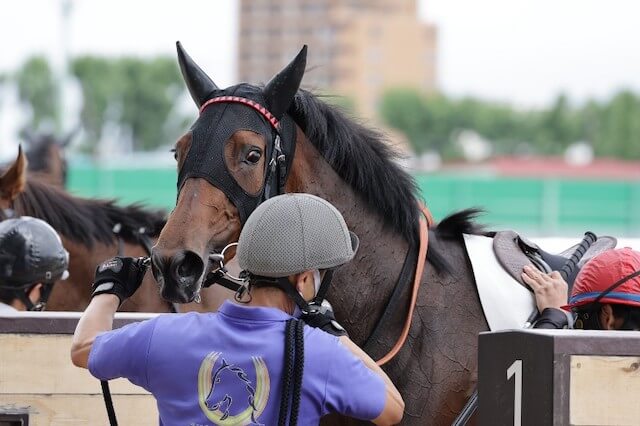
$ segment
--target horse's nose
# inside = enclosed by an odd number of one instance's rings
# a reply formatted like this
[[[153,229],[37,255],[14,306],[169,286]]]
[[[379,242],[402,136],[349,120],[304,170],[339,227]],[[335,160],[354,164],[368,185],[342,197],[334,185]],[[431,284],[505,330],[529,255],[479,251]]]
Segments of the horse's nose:
[[[161,293],[164,298],[173,302],[182,303],[190,302],[195,298],[198,288],[198,282],[204,270],[205,265],[202,259],[197,253],[187,250],[181,250],[176,252],[171,256],[164,256],[155,250],[152,256],[152,267],[153,273],[160,286]]]

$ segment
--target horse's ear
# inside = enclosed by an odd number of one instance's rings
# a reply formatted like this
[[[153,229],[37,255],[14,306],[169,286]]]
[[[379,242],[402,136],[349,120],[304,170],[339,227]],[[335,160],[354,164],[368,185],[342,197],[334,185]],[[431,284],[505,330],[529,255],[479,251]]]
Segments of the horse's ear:
[[[217,86],[210,78],[191,58],[182,47],[181,43],[178,41],[176,43],[179,66],[182,74],[192,98],[199,108],[206,101],[213,91],[218,90]]]
[[[305,71],[307,52],[307,45],[304,45],[298,54],[284,69],[274,76],[264,88],[264,94],[266,98],[270,112],[279,120],[289,107],[295,95],[298,90]]]
[[[16,160],[6,171],[0,178],[0,194],[8,199],[12,201],[22,192],[23,192],[26,185],[26,180],[27,160],[20,144],[18,155]]]

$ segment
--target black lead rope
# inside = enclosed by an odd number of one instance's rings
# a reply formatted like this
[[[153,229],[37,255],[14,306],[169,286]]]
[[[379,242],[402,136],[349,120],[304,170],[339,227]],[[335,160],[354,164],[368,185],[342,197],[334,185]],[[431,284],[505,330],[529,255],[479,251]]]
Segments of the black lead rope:
[[[104,380],[101,380],[101,386],[106,408],[110,426],[116,426],[118,425],[115,412],[111,395],[108,381]]]
[[[110,426],[116,426],[118,425],[116,416],[109,385],[109,382],[105,380],[101,380],[101,388]],[[143,232],[137,234],[139,242],[147,252],[150,256],[153,243],[149,237]],[[124,253],[124,242],[120,234],[120,228],[119,224],[114,227],[113,232],[116,236],[118,248],[117,256],[122,256]]]
[[[278,426],[286,426],[289,417],[289,426],[297,426],[301,395],[301,388],[304,369],[304,322],[296,319],[291,319],[287,321],[285,329],[285,348],[284,353],[285,359],[282,378],[282,390],[279,414]]]

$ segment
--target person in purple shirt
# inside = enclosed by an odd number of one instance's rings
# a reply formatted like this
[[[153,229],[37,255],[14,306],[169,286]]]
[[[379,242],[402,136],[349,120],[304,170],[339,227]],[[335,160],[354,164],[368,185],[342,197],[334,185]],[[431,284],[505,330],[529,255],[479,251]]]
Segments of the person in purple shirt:
[[[260,205],[248,219],[241,233],[237,251],[238,262],[248,280],[248,288],[239,305],[226,300],[217,313],[167,314],[111,331],[113,316],[119,305],[137,289],[146,269],[140,259],[115,257],[98,268],[94,285],[94,297],[77,326],[71,350],[72,361],[76,366],[87,368],[97,379],[106,380],[123,377],[151,392],[157,401],[161,425],[264,425],[297,424],[316,425],[325,414],[336,413],[383,425],[396,424],[402,420],[404,403],[398,391],[383,370],[349,338],[334,318],[328,302],[320,300],[329,282],[332,270],[352,259],[358,246],[358,238],[349,231],[340,213],[329,202],[308,194],[286,194],[269,199]],[[291,349],[296,352],[294,373],[287,369],[285,345],[290,324],[300,333]],[[282,404],[292,395],[290,382],[295,380],[300,375],[297,398],[292,396],[291,403]]]

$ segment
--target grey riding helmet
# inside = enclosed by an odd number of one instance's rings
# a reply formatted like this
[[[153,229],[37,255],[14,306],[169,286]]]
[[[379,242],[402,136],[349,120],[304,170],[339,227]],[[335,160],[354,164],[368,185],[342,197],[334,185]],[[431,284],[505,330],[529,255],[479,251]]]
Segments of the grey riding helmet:
[[[240,234],[237,252],[239,266],[244,270],[254,275],[275,278],[285,277],[313,269],[330,269],[341,265],[351,260],[356,253],[359,243],[357,236],[349,231],[341,213],[330,203],[316,196],[308,194],[295,193],[276,196],[267,200],[257,207],[247,220]]]
[[[24,216],[16,219],[8,219],[0,222],[0,288],[25,289],[36,283],[51,283],[61,279],[66,279],[68,275],[69,254],[63,247],[60,237],[50,225],[39,219]]]

